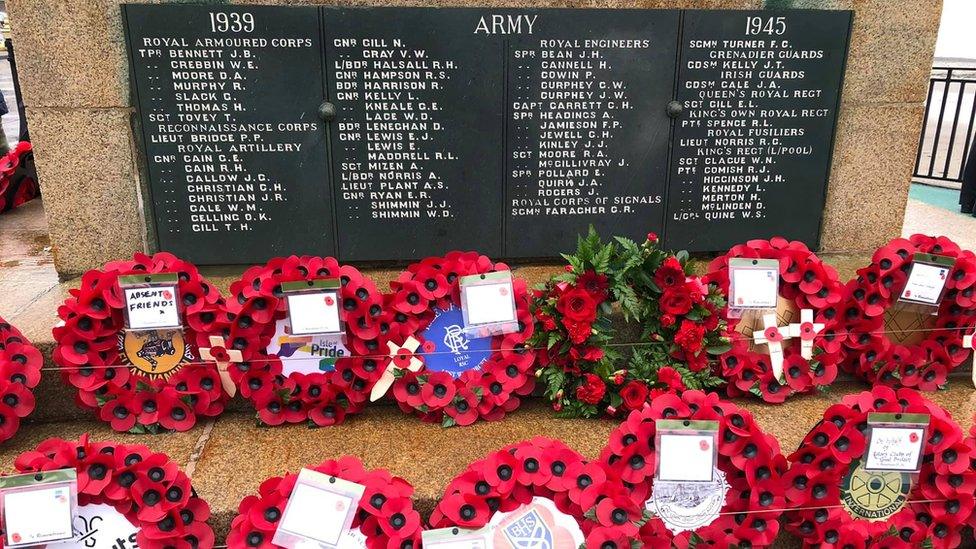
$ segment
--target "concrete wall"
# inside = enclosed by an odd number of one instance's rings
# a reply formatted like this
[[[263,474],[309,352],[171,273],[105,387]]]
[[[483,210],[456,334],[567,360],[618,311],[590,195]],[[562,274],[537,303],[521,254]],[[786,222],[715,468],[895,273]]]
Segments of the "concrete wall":
[[[152,247],[142,206],[138,154],[132,133],[134,112],[129,92],[128,69],[118,0],[8,0],[18,64],[57,268],[62,276],[78,274],[101,263]],[[335,2],[272,0],[245,1],[232,3],[362,5],[519,6],[601,8],[712,8],[735,9],[788,8],[854,9],[855,17],[824,219],[823,251],[865,252],[899,234],[914,161],[931,60],[940,17],[941,0],[571,0],[436,0],[431,2],[395,0]]]

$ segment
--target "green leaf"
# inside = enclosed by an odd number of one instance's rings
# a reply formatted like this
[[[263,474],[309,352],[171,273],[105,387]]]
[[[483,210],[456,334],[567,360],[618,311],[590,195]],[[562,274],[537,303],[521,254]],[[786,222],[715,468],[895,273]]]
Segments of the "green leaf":
[[[441,424],[442,428],[447,428],[452,427],[456,425],[454,418],[444,413]]]
[[[706,347],[706,352],[709,354],[718,356],[730,351],[732,347],[731,343],[724,343],[722,344],[717,344]]]

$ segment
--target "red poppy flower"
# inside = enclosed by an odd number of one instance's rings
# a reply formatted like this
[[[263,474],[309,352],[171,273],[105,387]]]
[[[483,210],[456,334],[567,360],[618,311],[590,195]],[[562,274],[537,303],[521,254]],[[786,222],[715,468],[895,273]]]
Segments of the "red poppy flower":
[[[576,283],[577,287],[583,288],[593,299],[599,302],[605,301],[608,296],[609,281],[606,275],[596,273],[595,271],[587,270],[577,278]]]
[[[675,256],[669,256],[654,273],[655,282],[664,290],[682,285],[685,281],[685,275],[684,268]]]

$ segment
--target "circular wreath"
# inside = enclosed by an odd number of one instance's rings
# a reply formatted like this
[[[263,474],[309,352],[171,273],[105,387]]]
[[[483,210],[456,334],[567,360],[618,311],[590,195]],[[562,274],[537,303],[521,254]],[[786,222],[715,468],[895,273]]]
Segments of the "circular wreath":
[[[814,334],[812,358],[808,360],[801,355],[801,337],[793,337],[783,343],[783,380],[778,380],[773,372],[769,354],[764,344],[756,348],[753,344],[753,331],[763,329],[761,316],[749,313],[743,318],[728,318],[728,308],[722,308],[722,315],[727,318],[732,340],[731,349],[719,358],[719,375],[728,381],[727,392],[730,397],[752,394],[767,402],[781,403],[793,394],[810,392],[817,388],[823,388],[834,381],[841,358],[843,337],[838,335],[840,305],[844,288],[834,268],[826,264],[801,242],[775,238],[768,240],[753,240],[732,247],[726,254],[715,259],[709,264],[706,280],[727,295],[729,291],[729,263],[732,258],[776,259],[779,263],[779,288],[780,304],[777,316],[781,322],[800,324],[799,310],[810,309],[814,312],[813,325],[822,324],[822,330]]]
[[[360,412],[368,400],[370,390],[383,371],[386,341],[393,336],[391,316],[383,307],[383,296],[372,281],[356,269],[329,257],[291,256],[271,259],[266,265],[250,267],[230,288],[232,298],[227,302],[233,318],[227,340],[230,348],[241,351],[243,362],[231,363],[228,369],[242,396],[250,400],[258,411],[258,419],[269,426],[309,421],[311,425],[326,426],[342,423],[347,414]],[[316,372],[284,374],[282,361],[292,360],[283,350],[269,354],[268,348],[276,334],[279,322],[287,317],[287,302],[282,291],[282,283],[330,278],[340,280],[340,318],[345,322],[348,357],[338,358]]]
[[[207,522],[210,515],[210,506],[193,491],[189,477],[165,454],[155,453],[145,446],[123,444],[112,442],[91,442],[87,434],[75,441],[52,438],[40,443],[35,450],[22,453],[13,464],[19,474],[73,468],[77,471],[78,506],[105,504],[113,507],[138,529],[137,541],[139,548],[192,548],[209,549],[214,547],[214,534]]]
[[[35,409],[35,399],[33,391],[40,381],[43,358],[40,352],[15,328],[0,318],[0,443],[11,439],[19,429],[21,419],[27,417]]]
[[[639,538],[645,547],[654,548],[717,546],[722,547],[765,547],[772,544],[779,531],[778,519],[784,503],[784,489],[783,476],[786,470],[786,461],[775,438],[763,432],[748,411],[721,399],[717,394],[694,391],[659,396],[643,409],[633,411],[620,426],[613,431],[599,459],[614,473],[621,478],[635,502],[643,508],[652,493],[656,464],[655,441],[655,422],[660,419],[715,421],[719,423],[717,456],[717,468],[724,473],[729,487],[722,510],[714,521],[695,530],[674,535],[657,516],[651,518],[640,529]]]
[[[433,528],[459,527],[476,529],[487,525],[495,513],[513,511],[539,497],[551,500],[559,511],[574,518],[586,538],[585,546],[603,549],[629,549],[638,530],[638,524],[643,518],[643,508],[632,500],[621,482],[601,462],[588,462],[578,453],[559,441],[540,437],[505,447],[470,465],[452,480],[434,510],[429,521]]]
[[[330,460],[311,468],[315,471],[366,486],[351,527],[359,530],[365,538],[365,546],[371,549],[408,549],[419,546],[422,528],[421,516],[414,508],[411,498],[414,489],[408,482],[383,470],[367,470],[356,457],[346,456],[336,460]],[[289,473],[282,477],[269,478],[261,484],[258,494],[245,497],[239,505],[237,516],[233,519],[227,541],[228,549],[259,548],[263,549],[275,547],[272,543],[272,539],[294,488],[298,475],[294,473]]]
[[[408,347],[401,347],[391,363],[397,379],[390,391],[403,411],[418,414],[424,421],[441,423],[445,427],[471,424],[480,419],[497,420],[519,407],[521,397],[531,394],[535,381],[532,371],[536,354],[526,343],[534,331],[525,280],[513,277],[513,289],[519,328],[517,332],[484,338],[466,340],[464,353],[455,353],[447,347],[443,336],[432,337],[425,332],[461,322],[459,278],[509,269],[504,263],[493,263],[489,258],[474,252],[453,251],[442,257],[430,257],[409,266],[391,285],[388,306],[394,312],[401,343],[413,338],[421,344],[415,355]],[[423,365],[416,372],[407,368],[414,357],[422,359]]]
[[[961,528],[969,518],[974,508],[973,488],[976,484],[976,472],[969,466],[976,453],[964,438],[964,433],[945,410],[910,389],[876,386],[873,390],[850,395],[826,410],[821,421],[804,438],[799,449],[788,457],[791,467],[784,479],[787,489],[787,529],[801,537],[806,544],[823,547],[918,547],[951,548],[959,545]],[[924,445],[921,470],[907,495],[904,507],[882,520],[870,521],[852,516],[841,503],[841,484],[866,451],[867,416],[869,412],[930,414],[928,439]]]
[[[151,256],[138,253],[130,260],[109,262],[101,269],[87,271],[81,278],[80,288],[69,290],[70,296],[57,310],[62,322],[52,330],[56,344],[52,359],[59,365],[63,379],[78,389],[76,401],[81,407],[93,410],[116,431],[139,433],[166,430],[186,431],[194,426],[198,416],[209,417],[220,415],[228,398],[222,388],[216,363],[201,360],[199,348],[210,348],[209,335],[222,333],[228,322],[224,301],[216,287],[202,277],[195,266],[168,253],[161,252]],[[141,347],[153,343],[164,345],[166,341],[124,331],[124,298],[118,283],[119,276],[144,273],[177,273],[183,325],[182,336],[168,340],[170,348],[148,358],[165,362],[162,369],[154,371],[154,365],[141,355]]]
[[[894,239],[874,253],[870,265],[858,270],[856,279],[848,283],[846,301],[842,311],[847,335],[843,343],[849,350],[842,365],[845,370],[869,382],[934,391],[945,384],[948,373],[960,365],[969,355],[969,350],[962,346],[964,331],[971,331],[976,321],[976,254],[962,249],[948,238],[916,234],[907,239]],[[886,315],[897,302],[907,280],[913,257],[916,252],[928,253],[955,258],[955,264],[948,276],[945,293],[936,316],[917,314],[909,317],[905,332],[898,327],[905,321],[890,322]],[[909,334],[909,339],[900,344],[890,337],[896,333]]]
[[[723,381],[713,373],[712,364],[717,356],[729,348],[725,322],[717,312],[724,307],[725,298],[717,289],[709,288],[697,277],[690,274],[687,252],[672,254],[659,249],[657,236],[651,232],[642,245],[621,237],[605,244],[591,227],[590,234],[579,240],[576,254],[565,256],[569,262],[564,271],[535,293],[536,336],[529,343],[539,349],[540,378],[555,410],[564,416],[577,417],[616,416],[641,407],[657,395],[689,389],[706,389],[720,386]],[[616,349],[611,317],[618,305],[626,319],[638,322],[641,328],[640,341],[634,343],[633,351],[627,359]]]

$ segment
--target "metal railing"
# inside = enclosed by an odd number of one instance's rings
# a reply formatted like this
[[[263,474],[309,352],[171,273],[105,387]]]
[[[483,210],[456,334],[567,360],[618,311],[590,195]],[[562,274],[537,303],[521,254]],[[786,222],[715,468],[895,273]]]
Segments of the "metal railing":
[[[955,182],[961,181],[966,158],[974,138],[976,123],[976,67],[933,67],[930,79],[922,127],[913,178]]]

